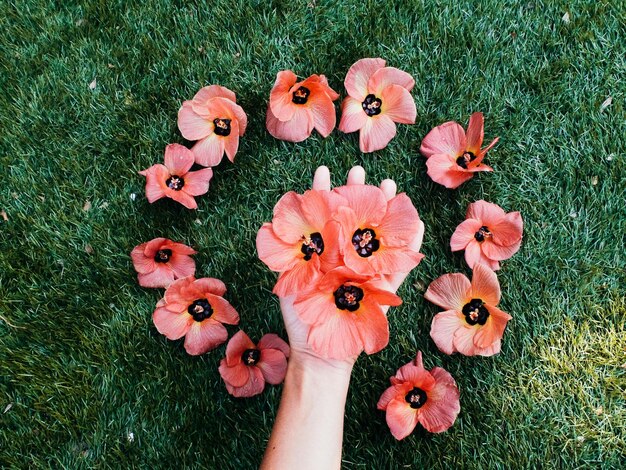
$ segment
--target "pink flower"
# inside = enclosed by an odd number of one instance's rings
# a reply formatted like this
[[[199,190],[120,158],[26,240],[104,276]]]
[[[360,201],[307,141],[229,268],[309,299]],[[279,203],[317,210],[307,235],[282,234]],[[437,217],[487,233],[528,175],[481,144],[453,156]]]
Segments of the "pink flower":
[[[436,182],[452,189],[456,188],[473,177],[475,172],[494,170],[481,162],[488,151],[495,145],[499,138],[495,138],[486,148],[481,150],[484,134],[484,119],[482,113],[478,112],[471,115],[466,134],[458,123],[450,121],[436,127],[429,132],[423,140],[420,151],[427,159],[428,175]]]
[[[383,149],[396,134],[396,123],[414,124],[416,117],[416,107],[410,92],[416,82],[409,74],[394,67],[385,67],[386,62],[382,59],[364,58],[352,65],[347,74],[344,83],[349,96],[345,98],[342,104],[342,115],[338,130],[347,133],[360,131],[359,145],[362,152],[368,153]]]
[[[138,173],[146,177],[146,194],[148,201],[152,203],[164,197],[168,197],[180,203],[190,209],[197,209],[197,204],[194,197],[207,193],[209,186],[209,182],[212,177],[212,170],[208,168],[193,172],[189,171],[194,162],[193,154],[189,149],[179,144],[170,144],[166,146],[164,159],[166,164],[156,164]]]
[[[265,334],[256,346],[243,331],[239,331],[229,341],[226,350],[226,357],[220,361],[219,371],[229,393],[236,397],[249,397],[259,394],[264,390],[265,382],[276,385],[284,381],[287,369],[287,359],[289,355],[289,345],[275,334]]]
[[[446,370],[436,367],[429,371],[423,367],[422,354],[418,351],[416,359],[400,368],[394,377],[390,379],[392,385],[382,395],[377,404],[378,410],[386,410],[386,420],[392,434],[396,439],[400,440],[410,435],[419,422],[428,432],[438,433],[445,431],[453,425],[460,410],[459,393],[455,380]]]
[[[233,162],[238,149],[239,139],[245,132],[247,124],[247,117],[241,106],[237,105],[235,93],[224,87],[216,85],[212,85],[203,88],[196,94],[192,100],[184,101],[178,113],[178,126],[183,138],[194,141],[198,141],[192,148],[196,163],[205,166],[215,166],[219,164],[225,152],[229,160]]]
[[[490,356],[500,352],[502,339],[507,323],[512,317],[496,307],[500,300],[500,287],[495,273],[482,264],[475,264],[471,284],[465,275],[459,273],[443,275],[431,283],[424,297],[447,311],[436,314],[433,320],[430,334],[440,351],[449,354],[457,352],[467,356],[479,355]]]
[[[465,250],[465,260],[472,269],[476,263],[486,264],[494,271],[500,268],[499,261],[508,259],[518,251],[521,245],[523,230],[523,222],[520,212],[505,213],[498,205],[480,200],[469,205],[466,216],[466,220],[459,225],[452,236],[450,244],[452,251]]]
[[[332,359],[346,359],[356,357],[364,350],[368,355],[382,350],[389,342],[389,328],[387,318],[383,312],[381,305],[397,306],[402,303],[401,299],[393,293],[380,288],[376,280],[369,276],[359,275],[344,266],[329,271],[308,289],[297,293],[294,304],[296,312],[302,321],[311,326],[307,341],[313,350],[322,357]]]
[[[239,323],[239,316],[235,309],[223,298],[226,288],[222,281],[212,278],[206,278],[196,279],[190,276],[174,281],[165,292],[164,298],[157,303],[157,307],[153,314],[153,321],[158,331],[172,341],[185,337],[184,346],[189,355],[199,355],[215,348],[227,340],[228,334],[223,324],[235,325]]]
[[[266,119],[266,126],[271,135],[278,139],[294,142],[299,142],[308,138],[314,128],[325,138],[334,130],[336,122],[335,108],[332,102],[340,96],[330,88],[325,75],[312,75],[305,80],[298,82],[297,76],[289,69],[278,73],[270,98]]]
[[[134,267],[138,274],[138,280],[141,287],[160,288],[166,288],[176,279],[195,275],[195,261],[189,256],[198,253],[188,246],[183,244],[174,242],[166,238],[156,238],[148,242],[138,245],[132,250],[131,255]]]

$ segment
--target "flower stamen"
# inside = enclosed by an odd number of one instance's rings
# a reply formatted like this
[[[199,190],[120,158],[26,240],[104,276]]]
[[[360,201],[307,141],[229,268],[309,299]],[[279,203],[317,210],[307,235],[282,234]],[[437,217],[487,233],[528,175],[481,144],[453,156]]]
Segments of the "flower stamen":
[[[181,176],[173,175],[165,181],[168,188],[176,191],[180,191],[184,186],[184,180]]]
[[[165,263],[169,261],[171,256],[172,256],[172,250],[168,249],[161,249],[156,253],[154,257],[154,261],[158,263]]]
[[[365,228],[363,229],[359,229],[354,232],[352,239],[353,246],[359,256],[363,257],[367,257],[371,256],[373,252],[377,251],[380,247],[380,242],[376,238],[376,234],[374,230],[370,228]]]
[[[231,119],[217,118],[213,120],[214,126],[214,131],[216,135],[223,136],[228,136],[231,132]]]
[[[405,401],[409,404],[412,409],[418,409],[422,407],[426,403],[427,399],[427,395],[425,391],[415,386],[405,397]]]
[[[304,86],[300,86],[297,90],[293,92],[292,101],[293,103],[298,104],[305,104],[308,100],[308,98],[310,94],[310,90]]]
[[[474,234],[474,238],[479,242],[483,242],[486,238],[490,238],[492,237],[492,233],[490,231],[487,226],[483,226]]]
[[[195,321],[200,322],[210,317],[213,313],[213,309],[207,299],[195,299],[193,303],[189,305],[187,311],[192,316]]]
[[[341,285],[333,294],[335,298],[335,303],[338,309],[353,312],[357,310],[360,306],[360,302],[364,296],[363,290],[360,288],[355,286]]]
[[[462,313],[464,314],[466,322],[472,326],[477,324],[482,325],[486,323],[489,316],[489,312],[485,306],[485,303],[480,299],[471,299],[471,301],[464,305],[462,309]]]
[[[366,114],[371,117],[377,115],[381,113],[382,101],[381,99],[377,97],[373,94],[368,94],[362,103],[362,107]]]
[[[301,252],[305,255],[303,260],[309,261],[315,252],[319,257],[323,253],[324,249],[324,242],[322,237],[319,232],[315,232],[310,234],[309,236],[302,235],[301,239],[302,241]]]
[[[456,161],[457,165],[464,169],[467,169],[467,165],[478,157],[472,152],[465,150],[462,155],[457,158]]]
[[[241,357],[244,364],[251,366],[257,364],[260,359],[261,354],[260,350],[256,349],[246,349],[243,353]]]

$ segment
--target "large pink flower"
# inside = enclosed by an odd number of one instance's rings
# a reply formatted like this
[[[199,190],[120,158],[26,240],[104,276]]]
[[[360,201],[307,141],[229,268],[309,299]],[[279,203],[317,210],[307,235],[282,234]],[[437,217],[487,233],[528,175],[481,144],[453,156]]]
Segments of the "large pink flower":
[[[343,197],[347,204],[338,207],[333,217],[340,223],[342,232],[342,252],[345,265],[357,273],[371,275],[382,274],[409,273],[421,260],[424,256],[408,247],[415,237],[421,223],[419,216],[409,197],[404,192],[387,201],[381,188],[370,185],[358,185],[354,184],[336,188],[332,190]]]
[[[259,394],[263,391],[266,382],[275,385],[279,384],[284,380],[287,369],[287,359],[289,355],[289,345],[275,334],[265,334],[256,346],[243,331],[239,331],[229,341],[226,350],[226,357],[220,361],[219,371],[229,393],[236,397],[249,397]]]
[[[302,196],[292,192],[286,193],[275,206],[272,223],[265,223],[258,232],[256,242],[259,257],[271,270],[281,273],[273,292],[280,297],[292,295],[305,289],[316,281],[322,273],[340,264],[339,247],[339,224],[332,220],[332,215],[338,205],[346,202],[338,194],[328,191],[308,190]]]
[[[156,238],[150,241],[141,244],[132,249],[131,256],[134,267],[138,274],[138,280],[141,287],[160,288],[166,288],[176,279],[195,275],[195,261],[189,256],[198,253],[188,246],[165,238]]]
[[[505,213],[498,205],[480,200],[469,205],[466,216],[466,220],[459,225],[452,236],[450,244],[452,251],[465,250],[465,260],[472,269],[476,263],[486,264],[494,271],[500,268],[499,261],[508,259],[518,251],[521,245],[523,230],[523,221],[520,212]]]
[[[164,164],[156,164],[145,170],[138,172],[146,178],[146,196],[150,204],[164,197],[168,197],[180,203],[190,209],[197,209],[197,204],[194,197],[207,193],[209,186],[209,182],[213,175],[212,170],[208,168],[197,171],[189,171],[194,162],[193,154],[189,149],[179,144],[168,144],[165,150]]]
[[[360,131],[359,145],[362,152],[368,153],[384,148],[396,134],[396,123],[414,124],[416,117],[416,106],[410,92],[416,82],[409,74],[394,67],[385,67],[385,60],[378,58],[366,58],[358,61],[350,67],[344,82],[348,95],[342,103],[342,115],[338,130],[347,133]]]
[[[230,324],[235,325],[239,323],[239,315],[229,302],[223,298],[226,288],[222,281],[212,278],[206,278],[196,279],[191,276],[174,281],[165,292],[164,298],[157,303],[157,307],[153,314],[153,320],[157,330],[171,340],[176,340],[185,337],[184,346],[187,352],[192,355],[199,355],[215,348],[227,340],[228,334],[223,324]]]
[[[196,163],[205,166],[216,166],[221,160],[225,152],[230,161],[233,162],[238,149],[239,139],[245,132],[247,124],[247,117],[241,106],[237,105],[235,93],[227,88],[216,85],[212,85],[203,88],[196,94],[192,100],[184,101],[178,113],[178,127],[184,138],[194,141],[198,141],[192,148]]]
[[[458,123],[450,121],[436,127],[429,132],[423,140],[420,151],[427,159],[428,174],[432,180],[449,188],[454,189],[473,177],[475,172],[486,171],[493,171],[492,168],[482,163],[487,151],[495,145],[499,138],[495,138],[486,148],[481,150],[484,136],[484,118],[482,113],[476,112],[471,115],[466,134]]]
[[[502,339],[507,323],[512,317],[496,307],[500,300],[501,291],[496,274],[483,264],[475,264],[471,283],[465,275],[459,273],[443,275],[431,283],[424,298],[447,310],[436,315],[433,319],[430,334],[440,351],[449,354],[456,352],[469,356],[477,355],[490,356],[500,352]]]
[[[460,410],[459,391],[454,379],[446,370],[436,367],[429,371],[424,368],[422,360],[422,354],[418,351],[416,359],[400,368],[390,380],[392,385],[382,395],[377,404],[378,410],[386,410],[386,420],[391,432],[396,439],[400,440],[410,435],[419,422],[428,432],[438,433],[446,430],[453,425]]]
[[[298,82],[297,76],[289,69],[278,73],[270,98],[266,119],[266,126],[271,135],[279,139],[294,142],[299,142],[308,138],[314,128],[325,138],[335,129],[336,117],[333,101],[338,99],[339,95],[329,87],[326,77],[322,75],[312,75],[305,80]]]

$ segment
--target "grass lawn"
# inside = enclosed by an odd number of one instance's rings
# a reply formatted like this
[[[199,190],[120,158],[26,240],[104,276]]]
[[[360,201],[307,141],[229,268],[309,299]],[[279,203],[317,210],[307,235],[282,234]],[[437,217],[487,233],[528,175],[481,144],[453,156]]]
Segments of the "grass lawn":
[[[255,468],[260,463],[280,398],[281,387],[270,387],[260,396],[242,401],[229,396],[216,369],[225,346],[197,358],[186,355],[181,341],[171,342],[157,333],[150,316],[163,291],[139,288],[129,255],[135,245],[161,235],[196,247],[197,275],[221,278],[229,288],[226,297],[241,313],[241,327],[255,340],[268,331],[285,335],[276,298],[270,293],[276,277],[255,256],[255,235],[284,191],[306,189],[318,164],[330,167],[334,184],[341,184],[351,165],[362,164],[372,184],[390,176],[411,197],[425,223],[424,260],[399,290],[405,304],[390,311],[391,344],[379,354],[358,359],[345,412],[344,468],[372,469],[419,468],[619,468],[626,459],[626,3],[618,1],[354,1],[139,1],[42,2],[30,1],[0,3],[0,211],[0,226],[0,468]],[[357,135],[335,131],[325,140],[317,134],[297,145],[274,140],[265,129],[265,111],[277,71],[291,68],[301,77],[324,72],[333,88],[345,96],[343,79],[350,65],[362,57],[381,57],[416,77],[417,125],[401,125],[389,147],[373,154],[360,154]],[[503,291],[502,309],[512,314],[500,354],[490,358],[447,356],[439,352],[429,336],[431,319],[439,309],[422,298],[428,283],[446,272],[469,272],[461,253],[450,253],[449,240],[470,202],[481,199],[496,203],[508,211],[520,210],[526,224],[522,249],[498,272]],[[226,160],[216,168],[210,190],[194,212],[166,199],[149,205],[139,171],[161,160],[166,143],[184,143],[175,120],[181,103],[206,84],[220,84],[234,90],[250,121],[234,165]],[[455,377],[461,390],[461,414],[448,432],[433,436],[420,429],[400,443],[394,440],[375,404],[396,369],[413,358],[418,348],[424,351],[426,367],[443,366]],[[502,138],[485,160],[496,171],[479,175],[455,191],[431,182],[418,147],[429,129],[447,120],[466,122],[473,111],[485,112],[485,139]]]

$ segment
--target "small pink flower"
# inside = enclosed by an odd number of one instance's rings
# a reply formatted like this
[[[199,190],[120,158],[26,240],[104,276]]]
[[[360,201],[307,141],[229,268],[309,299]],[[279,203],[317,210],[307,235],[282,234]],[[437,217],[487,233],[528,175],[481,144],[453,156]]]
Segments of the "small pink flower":
[[[219,371],[229,393],[236,397],[249,397],[259,394],[264,390],[265,382],[276,385],[284,381],[287,369],[287,359],[289,355],[289,345],[275,334],[265,334],[256,346],[243,331],[239,331],[229,341],[226,350],[226,357],[220,361]]]
[[[212,170],[208,168],[193,172],[189,171],[194,162],[193,154],[189,149],[179,144],[168,144],[165,150],[164,164],[156,164],[138,173],[146,177],[146,194],[148,201],[152,203],[164,197],[168,197],[180,203],[190,209],[197,209],[197,204],[194,197],[207,193],[209,186],[209,182],[213,175]]]
[[[266,126],[271,135],[278,139],[294,142],[299,142],[308,138],[314,128],[325,138],[335,129],[336,117],[333,101],[338,99],[339,95],[329,87],[326,77],[322,75],[312,75],[305,80],[298,82],[297,76],[289,69],[278,73],[270,98],[266,119]]]
[[[459,225],[452,236],[450,244],[452,251],[465,250],[465,260],[472,269],[476,263],[485,264],[493,270],[500,269],[499,261],[505,260],[513,256],[520,249],[523,231],[523,221],[520,212],[505,213],[498,205],[480,200],[469,205],[466,216],[466,220]]]
[[[449,354],[457,352],[467,356],[479,355],[490,356],[500,352],[502,338],[507,324],[512,317],[496,307],[500,300],[501,291],[496,274],[483,264],[475,264],[471,283],[465,275],[459,273],[443,275],[431,283],[425,294],[426,299],[446,310],[437,314],[433,319],[430,335],[440,351]]]
[[[347,133],[360,131],[359,147],[361,151],[367,153],[376,151],[384,148],[396,134],[396,123],[414,124],[416,117],[416,106],[410,92],[416,82],[409,74],[394,67],[385,67],[385,60],[378,58],[366,58],[358,61],[350,67],[345,79],[344,83],[349,96],[345,98],[342,104],[342,115],[338,130]]]
[[[445,370],[437,366],[428,372],[424,367],[422,360],[422,354],[418,351],[416,359],[400,368],[394,377],[390,379],[392,385],[382,395],[377,404],[377,409],[386,411],[386,420],[392,434],[396,439],[401,440],[410,435],[419,422],[428,432],[439,433],[445,431],[453,425],[460,410],[459,391],[454,378]]]
[[[482,163],[487,151],[493,147],[499,139],[495,138],[487,147],[481,150],[484,136],[484,118],[482,113],[476,112],[471,115],[466,134],[458,123],[450,121],[436,127],[429,132],[423,140],[420,151],[427,159],[428,174],[434,181],[452,190],[473,177],[475,172],[486,171],[493,171],[492,168]]]
[[[138,245],[132,250],[131,255],[134,267],[138,274],[138,280],[141,287],[158,288],[166,288],[176,279],[195,275],[195,261],[189,256],[198,253],[188,246],[183,244],[174,242],[166,238],[156,238],[148,242]]]
[[[196,279],[190,276],[174,281],[165,292],[164,298],[157,303],[157,307],[153,314],[153,321],[158,331],[172,341],[185,337],[184,346],[189,355],[199,355],[215,348],[227,340],[228,334],[223,324],[235,325],[239,323],[239,315],[229,302],[223,298],[226,288],[222,281],[212,278],[206,278]]]
[[[214,85],[202,88],[192,100],[184,101],[178,113],[178,126],[183,138],[194,141],[198,141],[192,148],[196,163],[205,166],[215,166],[219,164],[225,152],[230,161],[233,162],[238,149],[239,139],[245,132],[247,124],[247,117],[241,106],[237,105],[235,93],[225,87]]]

